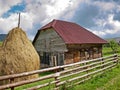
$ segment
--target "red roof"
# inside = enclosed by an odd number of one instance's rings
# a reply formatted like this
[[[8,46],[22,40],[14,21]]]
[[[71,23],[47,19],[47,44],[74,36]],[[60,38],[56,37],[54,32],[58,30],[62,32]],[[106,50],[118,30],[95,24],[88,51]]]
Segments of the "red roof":
[[[65,21],[57,20],[53,20],[53,21],[42,27],[40,30],[45,30],[49,28],[52,28],[59,34],[66,44],[89,44],[87,43],[91,44],[93,43],[96,44],[94,43],[99,44],[97,43],[102,44],[107,43],[107,41],[105,41],[105,40],[101,38],[89,31],[79,25],[75,23]]]

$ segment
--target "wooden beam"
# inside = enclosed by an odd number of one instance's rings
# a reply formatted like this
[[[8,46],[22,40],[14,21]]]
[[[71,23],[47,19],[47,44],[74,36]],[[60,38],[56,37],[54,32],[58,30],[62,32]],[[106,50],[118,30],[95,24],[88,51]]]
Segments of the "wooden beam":
[[[20,13],[17,14],[19,14],[18,21],[18,29],[20,26]]]

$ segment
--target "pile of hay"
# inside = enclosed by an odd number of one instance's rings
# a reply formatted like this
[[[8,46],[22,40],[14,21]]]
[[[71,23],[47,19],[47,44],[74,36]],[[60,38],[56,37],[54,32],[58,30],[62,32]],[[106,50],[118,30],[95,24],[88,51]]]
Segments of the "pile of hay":
[[[40,66],[40,62],[39,57],[37,53],[29,39],[27,37],[25,33],[22,29],[18,28],[15,28],[11,30],[8,34],[5,40],[0,48],[0,76],[13,74],[25,72],[36,70],[41,69],[39,68]],[[33,75],[26,77],[16,79],[16,81],[30,79],[30,78],[34,78],[38,77],[37,73],[36,75]],[[1,83],[3,83],[2,81]]]

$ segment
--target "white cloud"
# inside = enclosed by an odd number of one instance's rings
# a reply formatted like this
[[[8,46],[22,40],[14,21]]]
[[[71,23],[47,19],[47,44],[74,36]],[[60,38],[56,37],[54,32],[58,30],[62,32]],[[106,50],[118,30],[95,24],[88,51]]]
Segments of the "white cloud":
[[[0,0],[0,16],[1,16],[5,13],[13,6],[17,4],[21,3],[22,0]]]
[[[114,18],[114,14],[109,14],[111,15],[108,15],[107,19],[103,19],[97,20],[97,24],[96,22],[97,26],[98,27],[91,27],[93,28],[89,31],[91,31],[95,34],[101,37],[105,37],[105,36],[118,34],[120,31],[120,27],[119,29],[120,23],[120,21],[112,19]]]
[[[18,14],[12,14],[7,18],[2,18],[1,16],[0,21],[0,30],[3,30],[0,32],[6,33],[13,28],[18,26]],[[35,16],[30,13],[21,13],[21,19],[20,26],[23,30],[28,31],[32,30],[33,26],[33,24],[34,20],[33,22],[34,17],[32,16]]]
[[[116,7],[116,3],[112,2],[108,2],[100,1],[96,1],[92,3],[97,6],[102,10],[105,11],[109,11],[115,8]]]
[[[54,19],[58,19],[62,18],[67,19],[71,18],[75,12],[76,8],[79,6],[80,2],[85,1],[83,0],[73,0],[75,1],[71,0],[25,0],[26,4],[24,12],[21,13],[21,22],[20,27],[21,27],[30,34],[29,32],[31,29],[31,31],[35,29],[34,26],[35,24],[39,25],[43,25],[42,26],[47,23]],[[8,13],[6,12],[11,9],[12,6],[20,4],[23,0],[0,0],[0,8],[5,7],[1,10],[0,11],[0,32],[5,33],[6,33],[11,29],[17,26],[18,22],[18,14],[14,13],[11,13],[11,15],[5,18],[1,17],[4,13]],[[34,37],[31,35],[31,36],[29,35],[30,37]]]
[[[120,30],[119,25],[120,27],[120,21],[112,19],[114,18],[114,14],[113,14],[108,16],[108,20],[106,21],[107,23],[105,24],[111,25],[112,28],[110,29],[105,30],[106,33],[110,34],[114,34],[119,32]]]
[[[22,12],[24,13],[21,13],[21,22],[20,26],[26,31],[28,31],[32,29],[33,28],[34,20],[34,15],[31,13],[29,13],[25,12],[26,13]]]
[[[95,22],[92,22],[97,26],[89,26],[92,28],[90,28],[92,32],[102,37],[107,35],[108,34],[114,34],[120,32],[119,25],[120,25],[120,21],[116,20],[114,20],[114,12],[108,13],[110,11],[116,10],[116,12],[120,12],[120,6],[114,2],[112,1],[108,2],[100,1],[102,0],[97,0],[93,2],[92,0],[0,0],[0,8],[2,8],[0,11],[0,33],[6,33],[11,29],[17,26],[18,22],[18,14],[12,13],[11,11],[11,15],[5,18],[4,18],[1,16],[8,12],[7,11],[11,9],[12,6],[17,5],[24,1],[25,1],[26,4],[24,12],[21,13],[21,24],[20,26],[28,33],[29,37],[29,38],[33,38],[35,36],[33,33],[33,31],[37,31],[35,27],[36,24],[40,26],[42,26],[47,23],[54,19],[60,19],[69,20],[76,14],[80,14],[75,12],[78,8],[84,8],[85,5],[92,6],[93,6],[99,9],[95,9],[101,11],[95,12],[96,16],[94,15],[92,16],[91,14],[95,11],[89,11],[85,9],[88,13],[88,17],[89,17],[89,15],[92,20],[93,18]],[[84,17],[84,14],[85,13],[80,11],[80,13],[83,13],[83,16],[81,17],[77,16],[80,18],[88,18],[86,17]],[[87,19],[88,22],[85,22],[87,26],[89,24]],[[78,24],[80,24],[79,22]],[[111,15],[108,15],[109,14]]]
[[[9,30],[17,26],[17,23],[18,19],[17,14],[11,14],[11,16],[7,18],[0,18],[0,31],[1,29],[3,33],[7,33]]]
[[[49,22],[53,19],[58,19],[64,17],[64,19],[68,19],[68,18],[72,17],[73,13],[74,13],[76,8],[78,7],[79,3],[83,1],[84,0],[73,0],[75,1],[69,0],[37,0],[33,2],[32,0],[28,2],[27,0],[27,4],[28,3],[26,7],[26,12],[30,12],[36,16],[34,19],[36,20],[33,20],[37,23],[38,22],[43,25]]]
[[[103,31],[93,30],[95,31],[92,30],[93,33],[101,37],[105,36],[107,34]]]

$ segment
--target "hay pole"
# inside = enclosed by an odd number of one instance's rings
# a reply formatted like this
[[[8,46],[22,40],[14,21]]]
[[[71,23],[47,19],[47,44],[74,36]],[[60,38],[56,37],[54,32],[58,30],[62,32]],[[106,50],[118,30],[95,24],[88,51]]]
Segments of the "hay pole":
[[[18,29],[20,26],[20,13],[17,14],[19,14],[18,21]]]

